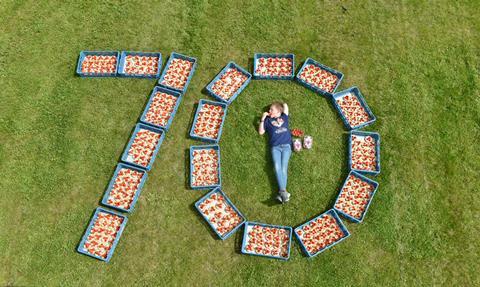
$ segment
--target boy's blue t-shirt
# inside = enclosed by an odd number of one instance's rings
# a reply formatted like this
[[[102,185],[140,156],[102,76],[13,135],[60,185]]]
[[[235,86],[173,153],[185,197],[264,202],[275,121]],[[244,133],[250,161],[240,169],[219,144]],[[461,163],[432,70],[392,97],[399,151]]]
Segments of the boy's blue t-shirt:
[[[288,123],[289,118],[287,114],[282,113],[280,117],[276,118],[267,117],[264,122],[264,130],[268,133],[269,137],[269,144],[271,147],[284,144],[291,144],[292,139],[291,137],[291,133],[289,129],[289,121]]]

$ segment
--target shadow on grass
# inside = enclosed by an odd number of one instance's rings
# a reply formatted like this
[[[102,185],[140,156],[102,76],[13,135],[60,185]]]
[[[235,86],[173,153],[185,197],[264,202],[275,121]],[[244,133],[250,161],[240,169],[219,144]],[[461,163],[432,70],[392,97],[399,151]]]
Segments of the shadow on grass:
[[[185,155],[184,159],[184,163],[186,168],[184,170],[184,176],[185,180],[184,185],[185,189],[191,189],[190,184],[190,148],[189,150],[188,148],[184,150],[184,155]]]
[[[188,129],[187,130],[185,136],[186,139],[191,139],[190,134],[191,128],[192,127],[195,116],[198,106],[198,102],[194,104],[194,107],[190,115],[189,121],[187,121],[191,124],[189,126],[190,128]]]
[[[239,254],[243,254],[241,251],[243,239],[243,234],[245,230],[245,224],[244,224],[240,227],[239,227],[235,233],[234,248],[235,253]]]
[[[341,168],[342,172],[338,180],[337,181],[337,185],[335,191],[332,195],[328,202],[327,208],[329,207],[333,208],[334,205],[337,197],[349,172],[348,163],[349,154],[347,145],[348,145],[349,136],[349,132],[346,132],[341,134],[342,140],[345,144],[344,155],[345,160],[342,161],[342,165]]]
[[[252,76],[252,80],[253,80],[254,66],[254,57],[249,57],[248,60],[248,67],[245,69],[250,72]],[[250,70],[251,67],[251,72]]]

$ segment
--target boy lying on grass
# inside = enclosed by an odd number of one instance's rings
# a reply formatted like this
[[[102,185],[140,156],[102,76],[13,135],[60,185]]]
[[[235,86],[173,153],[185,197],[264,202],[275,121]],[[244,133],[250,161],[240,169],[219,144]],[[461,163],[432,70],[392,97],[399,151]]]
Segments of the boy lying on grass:
[[[267,132],[269,139],[269,143],[273,160],[274,168],[279,189],[279,193],[276,198],[282,203],[289,201],[290,197],[290,193],[288,193],[286,189],[287,183],[287,178],[288,164],[292,149],[291,144],[292,140],[291,136],[291,132],[289,128],[289,115],[288,105],[285,103],[274,102],[270,105],[269,112],[263,113],[258,130],[259,134],[262,135]]]

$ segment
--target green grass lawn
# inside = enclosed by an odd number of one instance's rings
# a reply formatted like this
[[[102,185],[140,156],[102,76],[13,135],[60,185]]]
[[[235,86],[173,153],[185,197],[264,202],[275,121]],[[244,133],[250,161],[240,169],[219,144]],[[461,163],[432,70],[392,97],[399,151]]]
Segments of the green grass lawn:
[[[330,1],[308,2],[290,8],[291,1],[162,1],[154,4],[125,2],[41,1],[1,1],[0,12],[0,285],[22,286],[92,286],[159,285],[338,286],[472,286],[480,284],[479,174],[480,104],[480,8],[477,1]],[[352,237],[312,259],[306,259],[295,241],[289,262],[239,254],[242,231],[223,242],[217,239],[192,206],[205,192],[188,189],[188,147],[201,143],[188,138],[196,101],[209,97],[201,91],[229,60],[251,70],[254,52],[288,52],[296,54],[297,68],[309,56],[346,74],[339,90],[358,85],[377,118],[377,123],[365,129],[381,133],[382,173],[375,178],[380,186],[363,224],[346,223]],[[328,100],[291,81],[252,81],[229,109],[221,141],[223,189],[249,220],[295,226],[331,207],[347,172],[347,134],[339,117]],[[75,252],[93,211],[97,207],[134,126],[156,81],[150,80],[107,78],[79,78],[74,73],[80,50],[131,50],[163,52],[164,62],[172,50],[198,58],[198,67],[128,223],[109,265]],[[255,124],[264,107],[274,100],[283,100],[290,104],[292,127],[301,128],[314,137],[314,150],[292,155],[289,176],[290,204],[274,205],[271,196],[275,186],[266,139],[257,135]]]

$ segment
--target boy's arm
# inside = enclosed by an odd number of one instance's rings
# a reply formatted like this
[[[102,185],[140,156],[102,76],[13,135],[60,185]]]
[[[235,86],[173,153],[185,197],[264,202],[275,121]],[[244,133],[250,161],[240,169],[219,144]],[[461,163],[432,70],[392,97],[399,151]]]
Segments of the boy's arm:
[[[289,115],[289,109],[287,103],[283,103],[283,113],[287,115]]]
[[[261,122],[260,120],[258,131],[260,135],[263,135],[265,132],[264,126],[264,122],[267,116],[268,116],[268,112],[267,112],[263,113],[263,114],[261,118]]]

